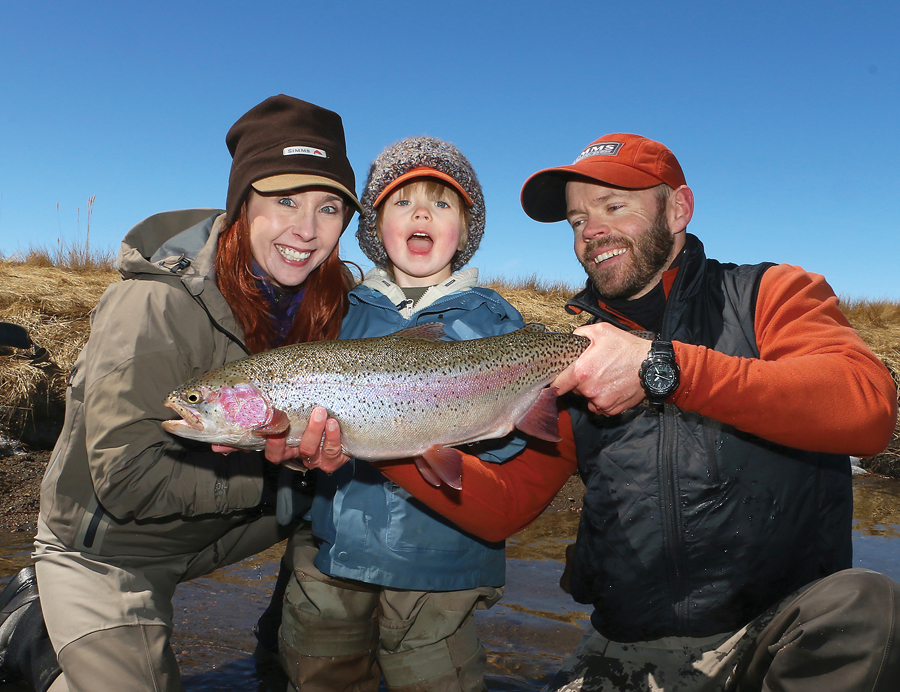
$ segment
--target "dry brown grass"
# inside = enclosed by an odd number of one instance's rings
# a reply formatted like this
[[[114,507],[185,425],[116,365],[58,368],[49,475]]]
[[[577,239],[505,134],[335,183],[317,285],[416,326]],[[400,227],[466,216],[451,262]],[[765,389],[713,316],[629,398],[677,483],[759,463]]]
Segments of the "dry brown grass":
[[[551,331],[569,332],[585,323],[588,315],[570,315],[563,308],[567,299],[579,291],[582,286],[553,282],[545,282],[532,275],[532,277],[515,281],[508,281],[501,279],[493,279],[485,282],[485,286],[498,292],[519,310],[526,322],[537,322],[543,324]]]
[[[880,358],[890,370],[895,382],[900,388],[900,304],[886,301],[852,300],[843,300],[841,309],[867,344]],[[862,462],[864,467],[875,473],[900,477],[900,423],[895,429],[891,443],[883,453]]]
[[[50,362],[36,363],[16,349],[0,347],[0,431],[5,429],[16,438],[28,431],[33,436],[35,423],[58,416],[63,406],[67,374],[87,340],[89,332],[89,314],[107,287],[120,276],[108,263],[104,269],[95,263],[88,264],[89,269],[73,270],[56,266],[40,253],[31,253],[21,262],[0,261],[0,321],[11,322],[26,328],[35,344],[48,350]],[[68,266],[79,266],[76,262]]]
[[[21,260],[13,260],[12,263],[25,267],[42,268],[54,268],[66,270],[75,273],[97,273],[114,272],[115,257],[111,251],[96,251],[83,244],[69,244],[61,243],[52,250],[45,247],[31,248]]]
[[[89,313],[109,284],[120,279],[112,265],[112,259],[91,253],[71,252],[63,257],[39,249],[21,261],[0,260],[0,321],[14,322],[27,328],[35,343],[47,349],[54,365],[34,364],[20,352],[0,347],[0,432],[6,429],[13,435],[19,435],[37,416],[59,416],[63,406],[66,376],[87,339],[89,328]],[[563,309],[566,300],[582,286],[548,282],[533,277],[519,281],[491,280],[487,285],[500,293],[522,313],[526,321],[543,323],[553,331],[570,331],[585,322],[585,316],[568,315]],[[842,302],[842,309],[866,342],[891,370],[896,380],[900,374],[900,304],[886,301],[849,300]],[[900,432],[895,430],[894,440],[886,452],[863,463],[870,470],[900,477]]]
[[[879,355],[893,370],[895,374],[900,374],[900,304],[891,302],[860,300],[844,300],[841,306],[846,317],[850,321],[873,351]]]

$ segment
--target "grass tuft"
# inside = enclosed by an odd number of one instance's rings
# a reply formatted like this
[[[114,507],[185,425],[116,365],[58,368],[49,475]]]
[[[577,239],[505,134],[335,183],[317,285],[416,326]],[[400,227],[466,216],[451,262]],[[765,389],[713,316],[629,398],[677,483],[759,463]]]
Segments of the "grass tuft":
[[[75,273],[112,272],[115,266],[115,256],[111,250],[105,250],[91,249],[88,243],[70,243],[59,241],[57,247],[53,249],[41,246],[31,248],[24,257],[20,259],[14,257],[3,260],[9,264],[18,264],[25,267],[36,268],[56,268]]]

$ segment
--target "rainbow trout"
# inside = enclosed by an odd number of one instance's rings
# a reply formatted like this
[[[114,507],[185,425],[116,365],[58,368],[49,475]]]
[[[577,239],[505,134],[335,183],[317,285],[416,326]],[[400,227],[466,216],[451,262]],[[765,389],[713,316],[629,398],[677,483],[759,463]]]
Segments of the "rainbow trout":
[[[462,456],[453,446],[504,436],[516,428],[541,439],[559,441],[555,389],[546,386],[590,344],[587,338],[572,334],[546,332],[542,325],[531,325],[510,334],[466,341],[441,341],[443,324],[430,323],[378,338],[313,342],[282,347],[240,359],[188,382],[169,394],[164,403],[183,418],[161,423],[169,433],[204,442],[252,450],[263,449],[266,435],[287,433],[287,445],[297,445],[314,406],[323,406],[340,424],[344,454],[368,461],[413,457],[426,480],[437,486],[442,481],[457,489],[461,487]]]

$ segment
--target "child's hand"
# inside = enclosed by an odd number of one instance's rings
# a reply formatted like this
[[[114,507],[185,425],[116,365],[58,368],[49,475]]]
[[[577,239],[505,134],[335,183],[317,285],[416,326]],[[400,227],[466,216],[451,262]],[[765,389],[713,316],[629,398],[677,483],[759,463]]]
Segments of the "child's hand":
[[[271,462],[280,464],[299,458],[307,469],[318,468],[330,474],[351,459],[342,453],[340,426],[336,420],[328,418],[326,409],[317,406],[313,411],[306,429],[303,433],[298,446],[292,447],[286,445],[286,437],[282,435],[266,437],[265,456]]]

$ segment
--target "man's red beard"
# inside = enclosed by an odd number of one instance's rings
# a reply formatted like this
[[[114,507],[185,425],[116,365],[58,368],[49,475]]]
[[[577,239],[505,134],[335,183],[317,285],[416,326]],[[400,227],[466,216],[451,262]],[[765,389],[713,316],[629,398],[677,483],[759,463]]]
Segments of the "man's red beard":
[[[580,261],[599,294],[607,299],[630,298],[641,292],[665,265],[669,258],[674,242],[674,238],[670,231],[666,218],[664,202],[659,207],[655,218],[645,233],[636,240],[625,236],[619,237],[607,236],[590,241],[586,246]],[[608,271],[604,270],[603,263],[596,265],[591,256],[597,249],[626,247],[626,263]]]

